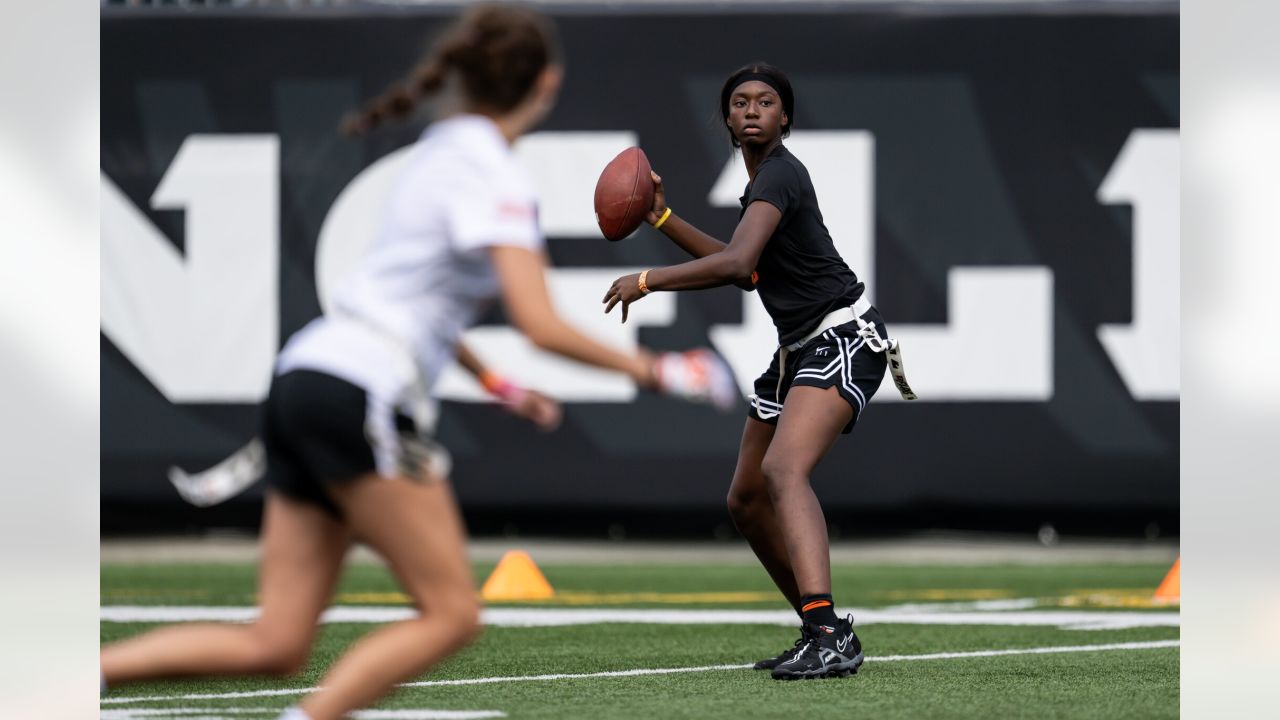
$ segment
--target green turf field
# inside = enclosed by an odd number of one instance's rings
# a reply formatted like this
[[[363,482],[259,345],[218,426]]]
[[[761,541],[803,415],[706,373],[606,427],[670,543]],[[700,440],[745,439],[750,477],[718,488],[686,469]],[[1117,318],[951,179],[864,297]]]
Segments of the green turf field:
[[[379,707],[407,712],[384,717],[428,718],[428,711],[476,711],[456,717],[567,718],[762,718],[812,715],[889,718],[1036,718],[1177,717],[1179,692],[1176,608],[1150,607],[1149,596],[1168,568],[1162,565],[949,566],[839,566],[832,569],[837,602],[866,620],[857,626],[869,659],[859,674],[851,678],[791,683],[773,682],[766,673],[737,668],[706,669],[745,664],[791,645],[796,629],[749,618],[786,617],[763,570],[747,565],[652,565],[550,566],[542,568],[559,595],[553,600],[490,606],[526,618],[566,617],[605,608],[628,621],[539,627],[491,626],[474,646],[416,682],[484,680],[466,684],[430,684],[404,688]],[[374,625],[342,622],[325,625],[309,667],[297,678],[159,682],[110,690],[103,702],[104,718],[270,718],[298,695],[280,692],[244,697],[184,697],[312,687],[342,648]],[[254,602],[254,569],[247,565],[103,565],[101,586],[104,617],[127,606],[246,607]],[[394,583],[380,566],[355,565],[346,574],[335,604],[384,612],[404,605]],[[649,614],[666,610],[749,611],[744,622],[666,620],[658,625]],[[153,626],[150,622],[102,622],[102,641],[125,637]],[[476,565],[477,579],[484,580],[492,566]],[[658,674],[621,673],[657,669],[672,671]]]

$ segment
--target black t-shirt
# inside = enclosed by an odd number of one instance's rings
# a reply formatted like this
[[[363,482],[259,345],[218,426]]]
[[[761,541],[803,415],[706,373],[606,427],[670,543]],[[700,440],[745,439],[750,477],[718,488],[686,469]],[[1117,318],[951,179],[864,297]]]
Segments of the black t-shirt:
[[[783,215],[778,226],[763,250],[756,269],[758,280],[756,288],[778,331],[780,344],[788,344],[800,339],[818,325],[822,318],[835,309],[851,305],[864,293],[864,285],[838,254],[821,215],[812,183],[804,165],[780,144],[758,165],[756,176],[740,199],[743,214],[749,204],[758,200],[773,204]]]

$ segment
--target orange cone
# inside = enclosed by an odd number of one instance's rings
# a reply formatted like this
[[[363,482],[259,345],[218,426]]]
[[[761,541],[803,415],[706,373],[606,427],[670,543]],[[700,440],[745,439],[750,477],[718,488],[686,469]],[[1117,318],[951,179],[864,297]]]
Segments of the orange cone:
[[[553,598],[554,590],[529,555],[525,551],[512,550],[505,554],[482,587],[481,596],[486,601],[537,600]]]
[[[1173,565],[1155,592],[1154,598],[1157,602],[1170,603],[1180,603],[1180,557]]]

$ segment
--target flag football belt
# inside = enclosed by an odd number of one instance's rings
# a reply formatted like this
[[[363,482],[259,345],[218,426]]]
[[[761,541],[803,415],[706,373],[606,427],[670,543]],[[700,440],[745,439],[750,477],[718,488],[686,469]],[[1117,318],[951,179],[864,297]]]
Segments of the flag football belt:
[[[916,400],[917,396],[911,388],[906,379],[900,344],[893,338],[882,338],[873,323],[868,322],[862,318],[873,308],[865,296],[860,298],[851,306],[840,308],[826,315],[814,330],[796,342],[779,347],[779,379],[775,397],[780,403],[782,382],[785,372],[787,355],[798,350],[806,344],[832,328],[856,321],[859,327],[858,334],[865,342],[865,346],[874,352],[882,352],[886,354],[887,363],[895,385],[904,400]]]

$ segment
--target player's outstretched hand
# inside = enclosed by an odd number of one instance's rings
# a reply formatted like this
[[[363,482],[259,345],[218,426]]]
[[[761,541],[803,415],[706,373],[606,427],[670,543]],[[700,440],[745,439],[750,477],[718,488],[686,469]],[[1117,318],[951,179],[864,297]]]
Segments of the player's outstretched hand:
[[[654,200],[651,208],[645,217],[645,221],[651,226],[658,222],[667,207],[665,200],[665,192],[661,177],[655,172],[651,170],[650,174],[654,185]]]
[[[621,304],[621,322],[626,323],[629,305],[644,296],[639,287],[640,274],[636,273],[618,278],[611,285],[602,302],[607,304],[604,311],[607,315],[616,305]]]
[[[694,402],[710,404],[723,412],[728,412],[736,408],[740,397],[740,393],[732,371],[721,357],[706,347],[683,352],[660,353],[655,362],[655,374],[658,392]]]

